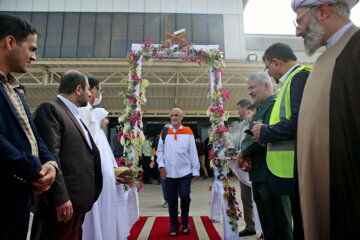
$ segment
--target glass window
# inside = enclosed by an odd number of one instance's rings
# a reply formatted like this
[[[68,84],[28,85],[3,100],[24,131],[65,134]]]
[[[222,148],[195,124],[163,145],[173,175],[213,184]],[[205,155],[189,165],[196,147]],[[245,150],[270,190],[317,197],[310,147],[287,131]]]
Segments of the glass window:
[[[79,29],[80,13],[65,13],[64,18],[64,22],[63,35],[61,53],[61,57],[72,58],[76,58],[78,39],[79,33]]]
[[[16,12],[15,15],[17,15],[17,16],[26,20],[30,22],[31,22],[31,13],[29,12]]]
[[[192,30],[193,38],[193,42],[198,45],[206,45],[209,43],[208,39],[208,26],[207,15],[203,14],[195,14],[197,15],[192,15],[192,24],[193,28]]]
[[[109,56],[117,58],[121,57],[125,57],[127,53],[127,40],[128,14],[126,13],[113,13],[112,26],[111,52]]]
[[[36,56],[41,58],[42,57],[43,57],[45,45],[46,33],[48,18],[48,13],[32,13],[31,23],[35,25],[39,31],[40,33],[40,38],[38,38]]]
[[[111,32],[112,27],[111,29],[112,18],[111,20],[112,15],[108,13],[99,13],[97,14],[96,23],[96,33],[95,38],[94,53],[94,57],[106,58],[110,56],[110,52]]]
[[[224,46],[224,38],[223,16],[221,15],[208,15],[208,22],[209,28],[208,26],[209,32],[209,44],[219,44],[222,49]]]
[[[175,22],[174,15],[172,14],[170,15],[163,15],[163,22],[162,31],[163,31],[161,35],[162,35],[161,37],[165,39],[165,36],[166,32],[173,34],[175,30]]]
[[[46,41],[44,57],[55,58],[59,58],[60,56],[61,42],[62,37],[63,21],[63,13],[49,13],[48,19],[48,23],[46,33]]]
[[[144,37],[145,39],[143,40],[147,40],[149,36],[150,37],[154,40],[154,43],[159,43],[160,39],[160,15],[158,14],[145,14],[145,18]]]
[[[186,32],[186,36],[185,41],[190,42],[192,42],[192,31],[191,18],[191,14],[177,14],[176,17],[176,30],[181,30],[179,29],[185,28]]]
[[[132,43],[139,43],[143,41],[144,39],[143,35],[144,31],[144,27],[143,29],[144,23],[144,14],[140,13],[132,13],[134,14],[129,14],[128,29],[128,42],[127,47],[128,51],[131,51],[131,47]]]
[[[80,58],[89,58],[93,57],[94,46],[95,26],[96,14],[94,13],[81,13],[80,20],[80,26],[78,46],[78,52],[77,56]]]

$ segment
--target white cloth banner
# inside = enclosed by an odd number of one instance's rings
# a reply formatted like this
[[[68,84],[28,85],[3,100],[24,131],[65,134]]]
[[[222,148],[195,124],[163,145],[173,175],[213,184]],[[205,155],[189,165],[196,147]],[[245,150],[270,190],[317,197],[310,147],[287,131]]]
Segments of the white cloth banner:
[[[228,210],[228,205],[223,196],[224,192],[224,187],[222,181],[217,179],[218,174],[219,176],[218,170],[219,169],[215,168],[215,180],[212,188],[211,195],[210,217],[212,221],[220,222],[221,220],[221,213],[222,215],[224,234],[224,239],[227,240],[237,240],[239,239],[238,232],[238,228],[234,231],[232,231],[232,226],[230,223],[230,219],[228,215],[226,213],[227,208]]]
[[[133,225],[139,218],[139,205],[137,188],[135,187],[130,187],[125,193],[125,198],[127,199],[126,203],[128,211],[129,223],[131,225]]]
[[[212,95],[214,91],[214,82],[215,74],[211,67],[210,67],[209,71],[210,81],[210,95]]]
[[[160,57],[165,57],[184,58],[188,58],[192,57],[188,55],[187,54],[182,52],[178,52],[172,53],[168,56],[166,52],[159,52],[158,55]],[[212,49],[218,49],[219,47],[219,45],[193,45],[192,48],[196,50],[204,50],[204,51]],[[132,51],[134,51],[136,52],[142,49],[143,45],[133,43],[132,46]],[[152,54],[152,52],[147,53],[143,54],[143,56],[151,56]],[[169,48],[169,49],[173,49],[179,46],[174,44],[174,45]],[[160,45],[158,44],[153,44],[154,47],[158,47]]]
[[[229,166],[233,173],[241,182],[250,187],[252,187],[251,181],[250,181],[249,177],[249,173],[244,171],[240,168],[237,165],[235,160],[231,159],[228,161]],[[253,208],[253,212],[255,220],[255,228],[260,232],[262,232],[262,229],[258,214],[257,207],[252,195]]]
[[[241,182],[250,187],[252,186],[251,182],[249,178],[249,173],[244,171],[240,168],[237,165],[235,160],[231,159],[227,161],[229,162],[228,163],[230,168],[235,175]]]

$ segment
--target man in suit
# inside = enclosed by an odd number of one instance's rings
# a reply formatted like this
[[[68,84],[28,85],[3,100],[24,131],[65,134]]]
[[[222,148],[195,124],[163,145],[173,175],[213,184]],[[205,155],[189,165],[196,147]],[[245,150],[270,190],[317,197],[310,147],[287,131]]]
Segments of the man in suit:
[[[35,123],[46,144],[55,157],[61,171],[57,176],[54,183],[47,193],[42,195],[39,201],[37,212],[35,214],[31,239],[81,239],[82,235],[82,231],[81,226],[84,220],[85,213],[91,209],[93,204],[100,194],[102,187],[102,179],[100,157],[99,152],[88,130],[81,120],[78,111],[78,107],[82,107],[87,105],[90,94],[88,81],[86,76],[78,71],[72,70],[64,73],[60,79],[59,94],[53,102],[41,104],[35,112]]]
[[[25,73],[32,61],[36,60],[35,52],[38,33],[36,28],[28,22],[15,16],[0,14],[0,126],[0,160],[1,164],[0,173],[1,194],[0,203],[0,240],[13,239],[26,239],[30,214],[31,198],[31,192],[39,194],[49,189],[54,180],[56,173],[56,163],[54,158],[48,150],[43,142],[39,137],[28,107],[23,97],[19,92],[17,88],[19,85],[18,81],[12,76],[11,72]]]

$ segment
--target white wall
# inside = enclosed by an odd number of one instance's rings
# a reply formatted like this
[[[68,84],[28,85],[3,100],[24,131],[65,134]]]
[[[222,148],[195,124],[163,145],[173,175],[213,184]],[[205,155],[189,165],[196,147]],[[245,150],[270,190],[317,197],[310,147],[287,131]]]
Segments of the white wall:
[[[34,11],[57,12],[61,11],[72,12],[149,12],[172,13],[189,13],[212,14],[238,14],[240,5],[242,6],[242,0],[0,0],[0,11]]]
[[[19,11],[54,12],[133,12],[166,13],[183,13],[206,14],[223,14],[225,55],[227,59],[245,59],[246,55],[245,51],[246,47],[243,22],[243,0],[0,0],[0,11]]]

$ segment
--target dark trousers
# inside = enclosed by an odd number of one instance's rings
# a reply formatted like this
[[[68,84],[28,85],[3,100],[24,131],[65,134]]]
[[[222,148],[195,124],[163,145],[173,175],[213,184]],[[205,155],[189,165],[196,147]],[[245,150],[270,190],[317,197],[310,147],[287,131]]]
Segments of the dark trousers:
[[[293,240],[292,222],[291,211],[291,206],[289,196],[285,195],[278,195],[273,193],[270,188],[267,182],[252,182],[253,190],[253,196],[257,206],[259,216],[265,239],[268,240]]]
[[[141,163],[141,164],[143,171],[143,181],[146,182],[150,181],[150,167],[151,157],[143,156],[143,157],[140,163]]]
[[[190,200],[190,194],[191,190],[190,189],[191,185],[192,173],[185,176],[180,178],[166,178],[165,183],[165,189],[166,195],[168,202],[168,206],[171,226],[179,225],[178,216],[178,196],[181,200],[181,221],[183,226],[188,226],[189,222],[189,210],[191,198]]]
[[[165,202],[168,203],[168,200],[166,195],[165,182],[160,175],[160,180],[162,188],[163,197]]]
[[[245,226],[245,230],[253,232],[256,231],[255,227],[255,223],[253,209],[253,204],[252,191],[251,187],[245,184],[240,181],[241,199],[243,204],[244,216]]]
[[[25,216],[21,219],[17,219],[16,221],[2,220],[0,223],[0,240],[25,240],[27,235],[29,222],[30,215],[26,215],[28,216]]]
[[[304,240],[305,238],[304,233],[302,220],[302,216],[300,202],[299,189],[298,180],[296,158],[296,154],[295,154],[294,175],[294,186],[293,184],[294,189],[293,193],[290,197],[291,201],[292,212],[293,216],[294,228],[293,232],[294,236],[294,240]]]
[[[31,240],[82,240],[82,225],[85,217],[85,213],[77,213],[75,211],[72,217],[67,223],[62,222],[57,222],[57,214],[55,209],[48,209],[47,211],[44,209],[39,209],[37,213],[34,216],[33,225],[31,235]]]

